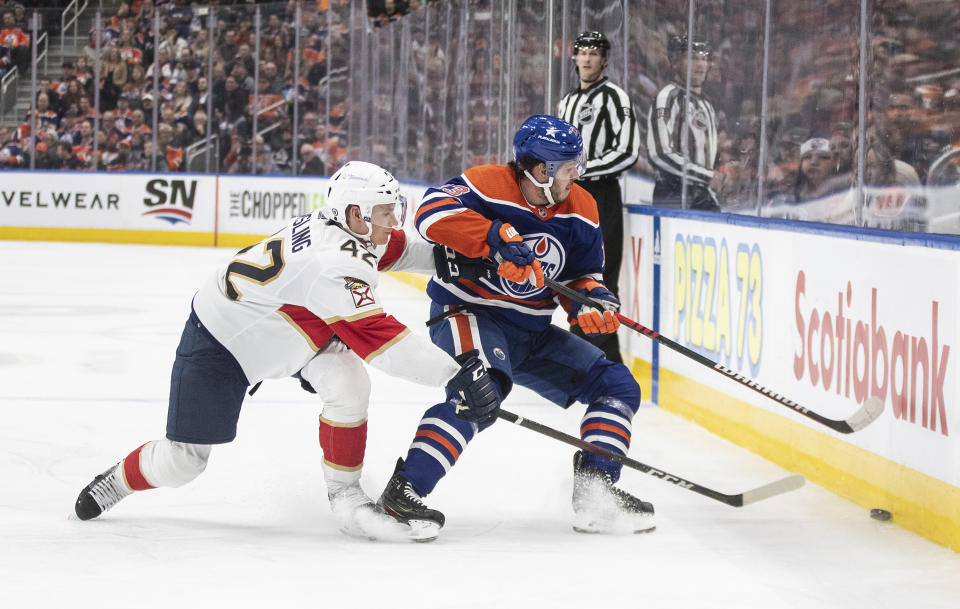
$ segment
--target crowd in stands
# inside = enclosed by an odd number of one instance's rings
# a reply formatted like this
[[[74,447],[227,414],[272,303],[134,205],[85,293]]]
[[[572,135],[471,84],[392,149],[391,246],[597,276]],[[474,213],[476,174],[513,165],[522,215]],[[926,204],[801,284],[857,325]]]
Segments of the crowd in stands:
[[[856,160],[859,126],[859,3],[803,0],[778,7],[769,53],[767,113],[764,170],[764,204],[797,205],[849,190],[856,180]],[[865,180],[866,186],[915,188],[926,183],[932,163],[960,142],[960,4],[946,0],[880,0],[872,3],[867,39],[869,58],[866,69]],[[762,21],[739,0],[731,0],[713,5],[698,4],[699,37],[714,45],[713,65],[704,92],[718,108],[721,120],[718,167],[728,178],[719,198],[725,210],[756,210],[760,144],[760,100],[763,48]],[[645,60],[641,53],[631,70],[640,75],[635,91],[638,99],[650,99],[656,88],[642,85],[653,64],[648,53]],[[822,218],[803,218],[836,221],[826,209]],[[908,217],[900,227],[909,229],[914,221]]]
[[[295,142],[309,144],[315,151],[298,173],[328,174],[345,162],[345,150],[341,144],[345,104],[334,105],[321,122],[317,116],[325,107],[318,84],[327,72],[327,49],[345,56],[350,34],[342,19],[348,0],[330,1],[333,28],[328,30],[328,18],[314,7],[303,12],[299,82],[294,82],[294,1],[261,5],[260,54],[255,58],[254,16],[257,7],[254,2],[218,3],[214,35],[208,30],[207,5],[179,0],[136,0],[121,2],[115,12],[102,16],[99,83],[94,81],[97,42],[91,30],[89,47],[74,59],[63,62],[59,76],[39,75],[35,117],[28,112],[16,129],[1,132],[0,163],[7,167],[29,167],[34,143],[36,152],[34,167],[48,169],[185,171],[186,149],[213,136],[220,164],[213,171],[251,173],[263,174],[293,172],[291,151]],[[300,111],[299,129],[293,127],[293,99],[297,95]],[[259,134],[253,138],[254,113]],[[154,14],[160,27],[154,33]],[[5,21],[14,11],[3,12]]]
[[[93,78],[97,46],[93,31],[86,51],[62,65],[59,75],[40,75],[36,106],[37,133],[32,134],[29,115],[15,129],[0,131],[0,161],[7,167],[28,166],[34,142],[36,167],[116,170],[184,171],[187,148],[212,136],[217,143],[217,172],[329,174],[345,161],[348,103],[326,99],[325,77],[352,52],[348,0],[312,0],[303,3],[298,82],[294,79],[295,0],[258,4],[251,1],[216,2],[216,28],[208,30],[208,4],[183,0],[128,0],[103,16],[99,83]],[[727,178],[719,197],[724,208],[733,211],[757,208],[757,173],[762,165],[765,202],[798,203],[846,189],[855,181],[858,128],[859,4],[832,0],[801,0],[778,9],[770,49],[765,147],[760,144],[760,104],[763,19],[745,0],[697,2],[697,36],[713,44],[713,66],[704,90],[719,112],[721,124],[718,169]],[[878,0],[872,4],[869,37],[865,180],[880,185],[925,183],[932,161],[960,141],[960,9],[952,0]],[[442,136],[442,103],[433,87],[455,71],[454,53],[467,51],[469,117],[454,128],[463,130],[475,160],[498,151],[477,143],[497,131],[500,115],[490,104],[491,75],[501,70],[503,59],[483,32],[474,33],[463,50],[464,39],[432,37],[427,43],[415,32],[410,51],[420,85],[412,82],[409,112],[421,114],[425,122],[411,120],[407,144],[415,151],[431,142],[428,153],[460,146],[459,140]],[[664,40],[686,28],[686,0],[656,2],[656,16],[643,7],[630,13],[629,91],[642,116],[656,92],[668,80]],[[542,41],[520,34],[516,40],[518,83],[513,109],[516,116],[540,107],[532,101],[544,97]],[[29,63],[28,15],[22,5],[9,3],[2,6],[0,68]],[[370,0],[367,5],[371,25],[384,27],[424,5],[416,0]],[[255,56],[254,13],[258,5],[262,15],[259,55]],[[567,59],[557,43],[553,59],[562,65]],[[490,12],[491,2],[475,0],[477,11]],[[652,174],[643,156],[634,171]],[[442,90],[451,98],[462,95],[459,86]],[[293,100],[297,98],[300,112],[294,125]],[[521,17],[535,23],[539,17],[532,12]],[[420,164],[434,164],[425,153]],[[259,135],[253,135],[254,114]]]

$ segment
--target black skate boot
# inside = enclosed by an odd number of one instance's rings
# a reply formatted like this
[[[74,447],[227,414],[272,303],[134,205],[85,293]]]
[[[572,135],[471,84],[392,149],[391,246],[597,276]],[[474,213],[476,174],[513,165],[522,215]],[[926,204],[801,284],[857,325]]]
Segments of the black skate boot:
[[[80,520],[89,520],[95,518],[111,508],[124,498],[132,493],[123,480],[119,463],[101,474],[97,475],[92,482],[83,489],[76,500],[75,511]]]
[[[583,465],[583,453],[579,450],[574,456],[574,481],[572,502],[574,511],[574,530],[583,533],[639,533],[650,532],[655,529],[654,508],[651,503],[643,501],[616,487],[609,474],[599,469]]]
[[[424,505],[421,498],[406,479],[397,473],[403,465],[403,460],[399,459],[393,476],[388,483],[378,502],[379,506],[398,521],[411,527],[412,534],[411,538],[417,541],[433,541],[438,535],[445,522],[445,516],[437,510],[431,509]]]

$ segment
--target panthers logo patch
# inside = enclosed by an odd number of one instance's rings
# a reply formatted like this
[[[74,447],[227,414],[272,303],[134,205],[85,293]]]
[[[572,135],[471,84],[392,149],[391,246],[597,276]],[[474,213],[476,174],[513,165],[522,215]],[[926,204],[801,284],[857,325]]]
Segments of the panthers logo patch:
[[[350,277],[345,277],[345,289],[351,294],[356,308],[360,308],[368,305],[375,304],[371,286],[362,280]]]

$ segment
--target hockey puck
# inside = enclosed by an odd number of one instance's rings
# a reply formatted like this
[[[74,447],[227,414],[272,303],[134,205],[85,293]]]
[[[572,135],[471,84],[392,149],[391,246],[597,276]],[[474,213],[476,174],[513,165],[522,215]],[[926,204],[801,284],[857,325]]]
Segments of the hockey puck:
[[[889,521],[892,519],[892,515],[889,511],[879,508],[874,508],[870,510],[870,517],[876,520],[883,521]]]

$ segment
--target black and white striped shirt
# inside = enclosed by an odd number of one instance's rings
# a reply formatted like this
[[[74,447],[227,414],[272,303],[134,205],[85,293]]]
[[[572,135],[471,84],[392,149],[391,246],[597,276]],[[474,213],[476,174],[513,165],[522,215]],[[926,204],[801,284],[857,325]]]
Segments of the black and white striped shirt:
[[[650,109],[647,119],[647,145],[649,160],[661,172],[682,178],[683,170],[683,149],[681,143],[683,129],[685,89],[677,83],[671,83],[661,89]],[[696,94],[690,94],[689,110],[691,114],[688,136],[688,155],[687,173],[689,181],[707,186],[711,180],[717,152],[717,120],[714,108],[706,99]]]
[[[625,91],[610,82],[604,77],[586,89],[577,88],[566,94],[558,103],[558,116],[577,127],[581,132],[587,156],[586,170],[581,179],[604,176],[614,176],[632,167],[639,157],[640,149],[640,131],[634,107]]]

